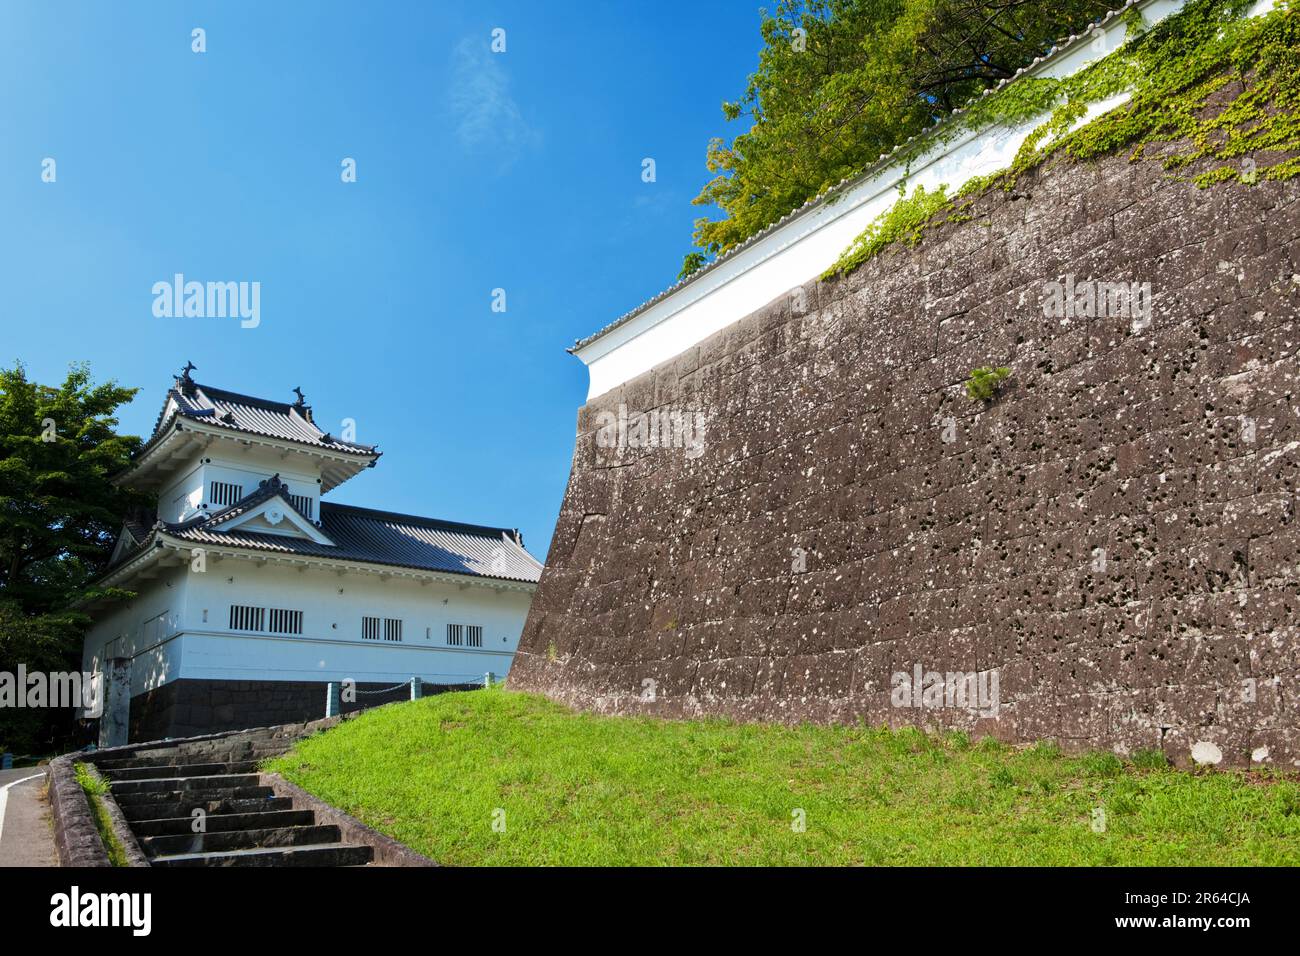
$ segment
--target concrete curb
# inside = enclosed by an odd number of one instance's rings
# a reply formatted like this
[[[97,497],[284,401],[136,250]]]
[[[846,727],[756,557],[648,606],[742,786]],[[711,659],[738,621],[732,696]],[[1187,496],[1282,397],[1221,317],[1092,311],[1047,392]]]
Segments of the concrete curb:
[[[46,770],[50,805],[54,824],[54,835],[60,863],[64,867],[107,867],[111,865],[94,820],[87,796],[75,776],[74,765],[80,754],[60,756],[51,761]]]

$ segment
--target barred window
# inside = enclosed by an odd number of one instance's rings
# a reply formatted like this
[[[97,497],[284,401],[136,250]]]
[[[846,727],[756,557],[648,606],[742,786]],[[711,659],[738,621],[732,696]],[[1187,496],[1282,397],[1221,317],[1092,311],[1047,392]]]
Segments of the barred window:
[[[270,624],[269,631],[273,633],[286,634],[303,634],[303,612],[299,610],[276,609],[272,607],[269,611]]]
[[[308,518],[314,520],[313,511],[313,498],[307,495],[290,494],[289,497],[291,502],[295,508]]]
[[[482,626],[471,625],[467,625],[466,630],[467,645],[471,647],[482,647],[482,640],[483,630]]]
[[[388,641],[402,641],[402,620],[398,619],[385,619],[384,624],[384,639]]]
[[[376,640],[380,639],[380,618],[367,616],[362,619],[363,626],[362,629],[362,635],[363,639]]]
[[[460,624],[447,624],[447,639],[446,643],[450,646],[461,646],[463,643],[463,638],[464,626]]]
[[[210,486],[210,503],[223,506],[234,504],[243,498],[243,489],[241,485],[232,483],[213,481]]]
[[[260,607],[232,605],[230,609],[230,621],[229,626],[230,630],[259,631],[264,630],[265,614],[265,609]]]

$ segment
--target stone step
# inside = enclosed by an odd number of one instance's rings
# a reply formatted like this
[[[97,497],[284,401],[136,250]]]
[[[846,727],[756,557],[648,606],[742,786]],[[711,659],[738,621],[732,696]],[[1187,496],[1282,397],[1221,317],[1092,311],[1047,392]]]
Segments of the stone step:
[[[177,764],[177,757],[175,753],[169,752],[155,757],[143,757],[135,756],[127,758],[118,758],[95,760],[91,757],[97,768],[103,772],[108,772],[126,769],[149,768],[164,766],[173,766]]]
[[[159,806],[174,804],[182,804],[196,806],[212,801],[232,799],[247,800],[260,799],[273,796],[274,790],[268,786],[214,788],[203,790],[190,790],[160,791],[119,795],[114,794],[115,799],[121,808],[134,807]]]
[[[272,757],[285,752],[291,747],[291,740],[239,740],[234,743],[188,744],[177,747],[154,747],[116,756],[108,756],[96,761],[93,753],[90,759],[109,769],[157,765],[157,763],[215,763],[233,760],[252,760],[257,757],[265,756]]]
[[[119,769],[209,763],[226,763],[234,761],[257,761],[285,753],[289,749],[287,744],[278,742],[273,744],[245,745],[197,750],[180,750],[176,748],[162,748],[136,752],[129,757],[116,757],[99,760],[92,759],[100,769]]]
[[[115,797],[133,794],[172,791],[207,790],[256,786],[260,784],[260,778],[257,773],[249,774],[225,774],[159,777],[144,779],[122,780],[112,782],[111,789]]]
[[[173,756],[177,763],[212,762],[225,762],[236,760],[261,759],[268,756],[276,756],[286,752],[288,748],[283,745],[258,745],[189,752],[175,752]]]
[[[258,771],[263,760],[285,753],[294,742],[273,732],[257,732],[250,737],[161,744],[94,762],[110,783],[111,792],[152,864],[161,867],[293,866],[353,866],[373,863],[374,853],[371,847],[344,843],[339,826],[318,824],[313,810],[295,808],[293,798],[275,796]],[[197,810],[202,810],[202,832],[194,833]]]
[[[289,809],[260,812],[225,813],[208,813],[205,822],[207,833],[224,832],[253,829],[266,829],[296,827],[313,825],[315,821],[314,812],[310,810]],[[131,821],[131,830],[140,838],[159,836],[193,834],[194,818],[188,813],[181,816]]]
[[[253,828],[241,830],[209,832],[197,834],[191,833],[140,838],[140,845],[148,856],[169,855],[189,855],[261,847],[288,847],[341,842],[341,832],[336,825],[309,825],[277,828]]]
[[[199,776],[230,774],[257,773],[259,765],[257,761],[240,761],[229,763],[202,763],[188,764],[166,763],[148,766],[109,768],[105,766],[100,766],[101,774],[111,781],[118,781]]]
[[[164,867],[290,866],[352,866],[369,864],[373,857],[372,847],[339,843],[284,847],[261,847],[206,853],[193,853],[157,856],[152,859],[152,866]]]
[[[128,821],[149,820],[192,816],[195,809],[202,809],[208,814],[259,813],[271,811],[292,809],[292,799],[285,797],[268,797],[259,799],[229,798],[201,801],[191,801],[167,803],[148,803],[120,806]]]
[[[275,796],[273,789],[267,786],[219,788],[206,790],[162,791],[136,794],[114,795],[116,801],[124,810],[128,807],[157,807],[173,805],[200,806],[221,800],[261,800]]]

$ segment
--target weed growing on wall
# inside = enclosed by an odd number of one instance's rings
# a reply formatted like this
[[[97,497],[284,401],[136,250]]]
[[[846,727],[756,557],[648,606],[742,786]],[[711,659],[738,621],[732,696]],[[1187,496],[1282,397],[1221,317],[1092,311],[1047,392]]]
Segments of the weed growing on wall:
[[[1010,368],[985,366],[972,370],[965,383],[965,387],[968,397],[974,401],[989,402],[994,398],[1004,382],[1011,374]]]
[[[129,866],[125,849],[114,831],[104,800],[110,792],[109,785],[84,763],[76,763],[74,767],[75,777],[85,793],[92,812],[92,816],[112,866]]]

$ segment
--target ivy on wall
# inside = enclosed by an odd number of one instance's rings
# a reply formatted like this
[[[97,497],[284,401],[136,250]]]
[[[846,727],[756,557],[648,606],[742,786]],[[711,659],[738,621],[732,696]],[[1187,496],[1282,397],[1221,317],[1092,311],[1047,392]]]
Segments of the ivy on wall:
[[[961,219],[975,196],[993,188],[1013,189],[1020,175],[1058,154],[1083,161],[1128,150],[1130,161],[1141,161],[1153,147],[1163,147],[1161,162],[1172,175],[1201,160],[1218,161],[1212,168],[1190,177],[1201,188],[1232,179],[1245,184],[1288,179],[1300,173],[1300,15],[1289,0],[1263,16],[1244,18],[1251,0],[1192,0],[1183,10],[1147,29],[1135,7],[1127,13],[1128,39],[1119,49],[1066,79],[1027,77],[979,99],[935,138],[925,138],[901,158],[910,163],[920,151],[968,130],[1000,123],[1010,125],[1047,113],[1047,118],[1030,133],[1009,168],[968,182],[949,200],[946,188],[927,193],[920,187],[881,215],[857,238],[823,277],[842,276],[852,271],[895,241],[916,245],[926,227]],[[1132,94],[1126,103],[1076,127],[1091,105],[1124,92]],[[1209,111],[1212,102],[1223,108]]]

